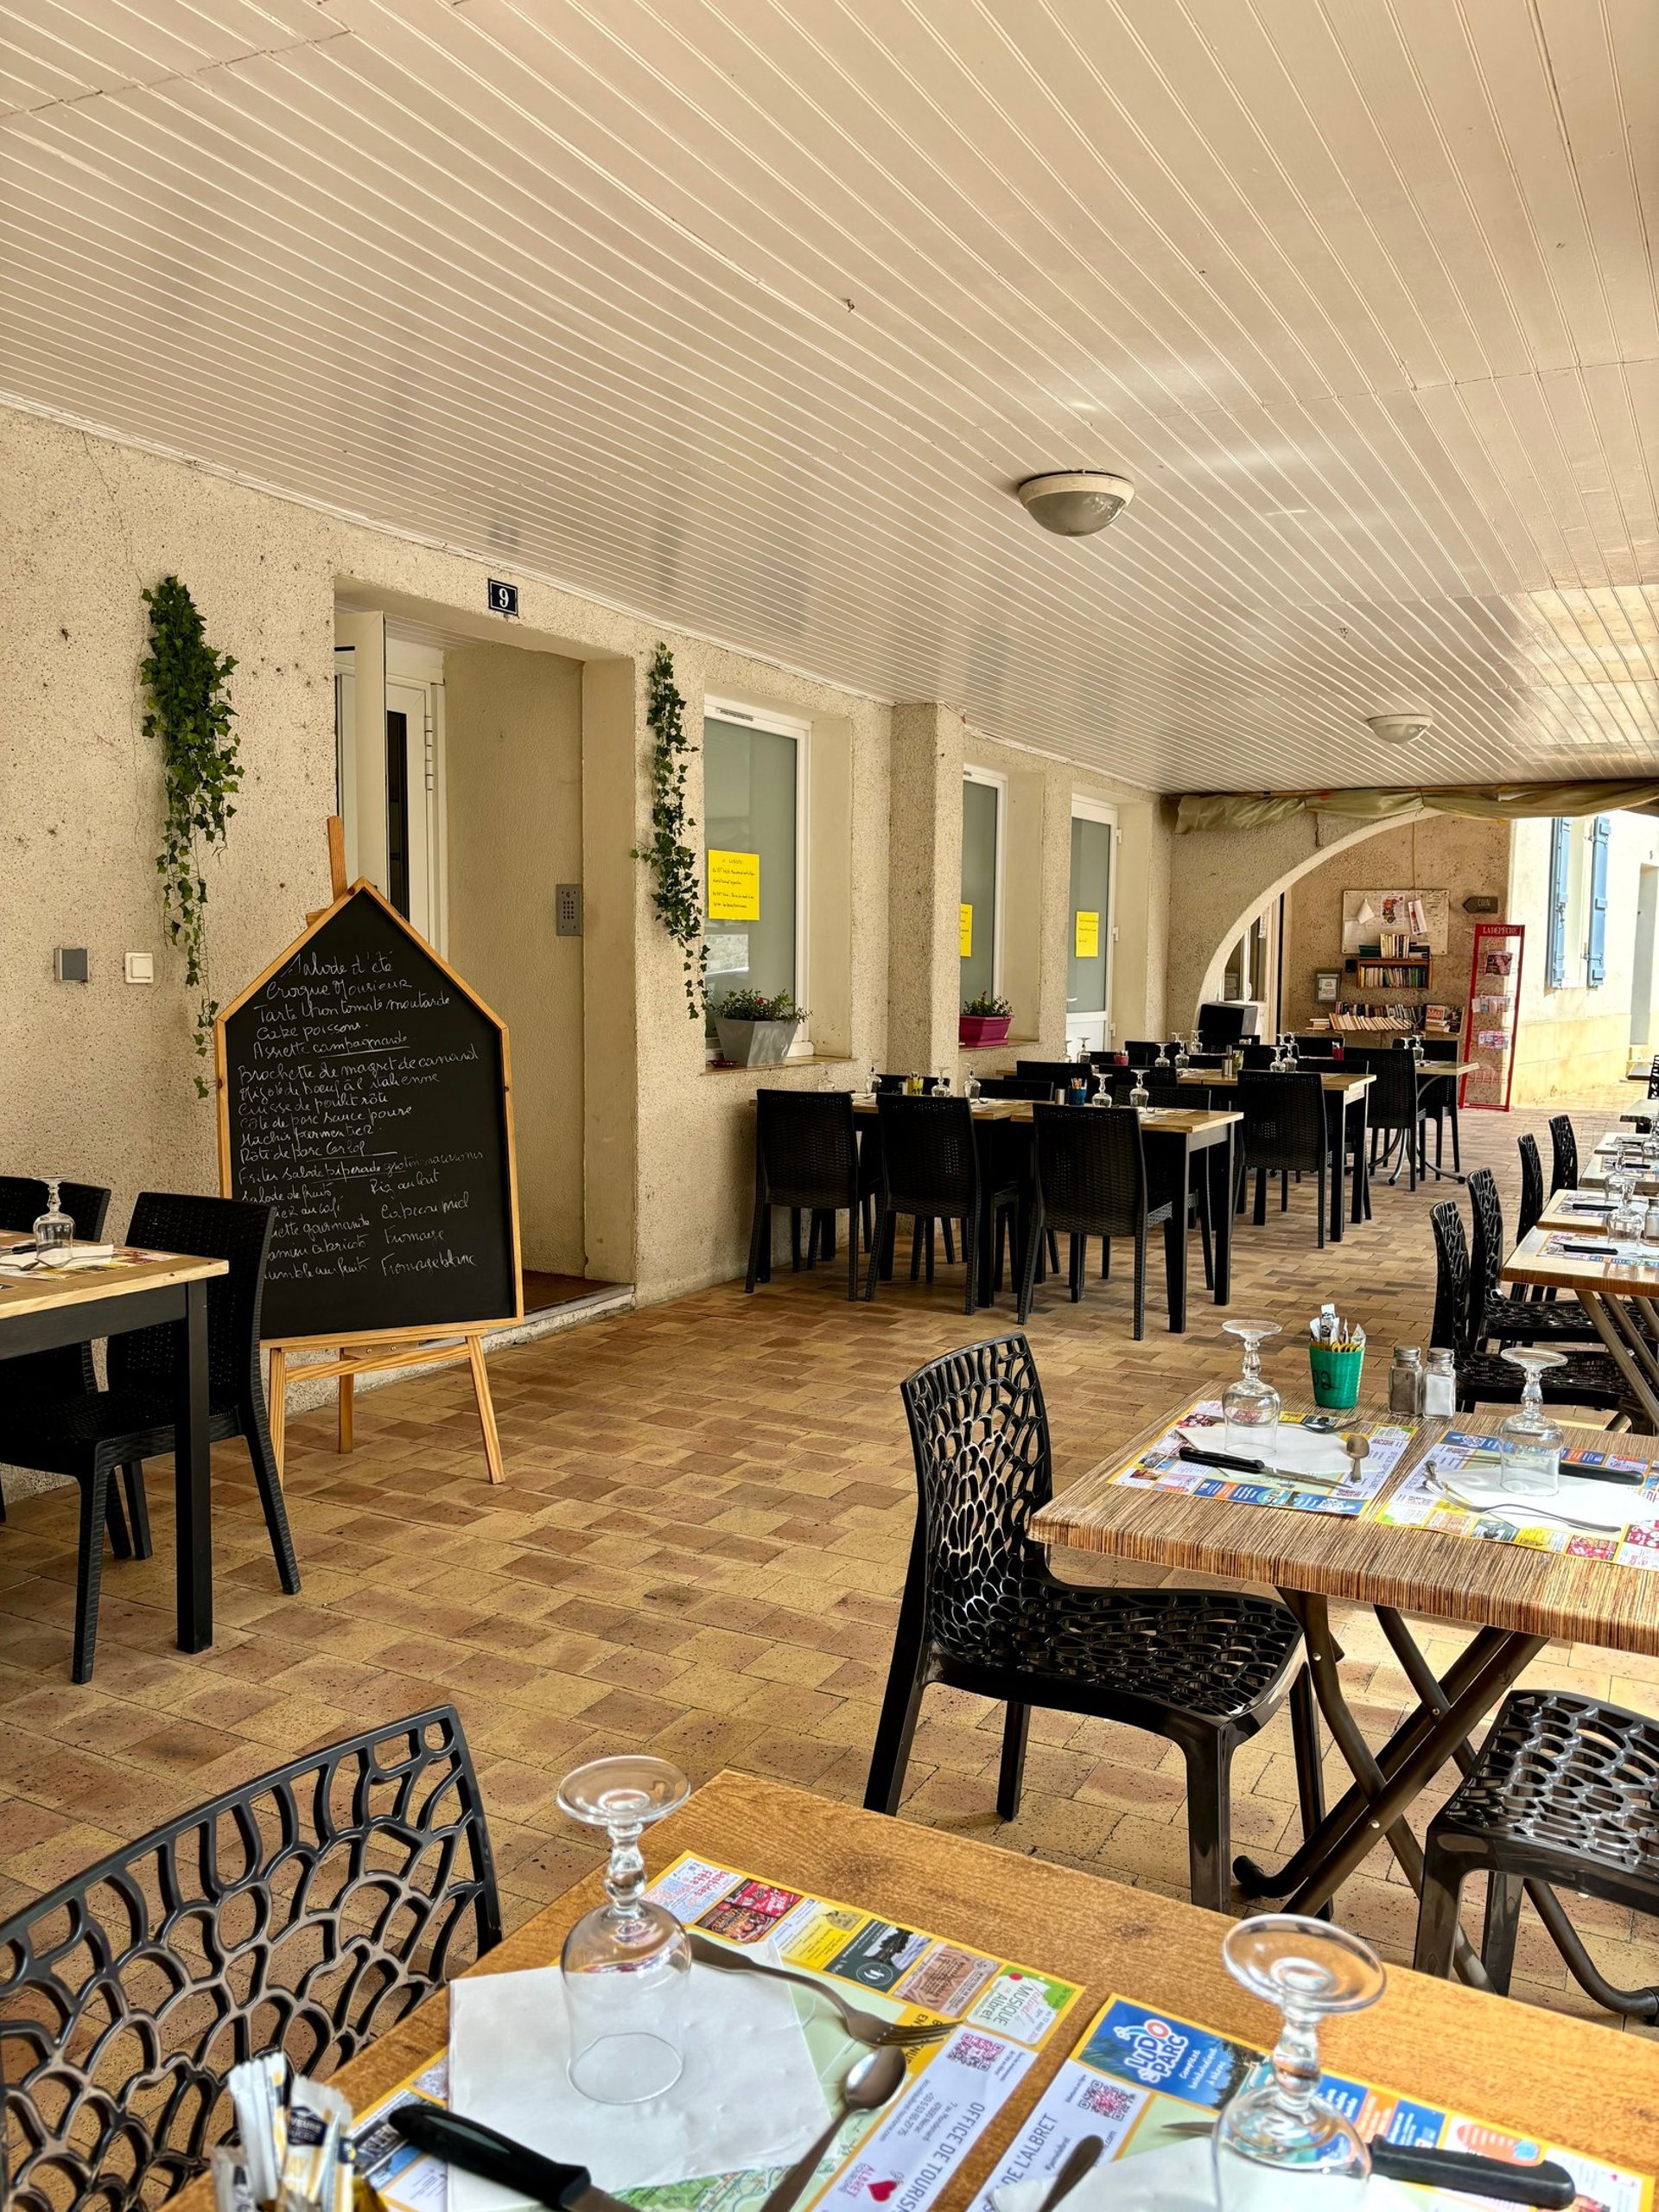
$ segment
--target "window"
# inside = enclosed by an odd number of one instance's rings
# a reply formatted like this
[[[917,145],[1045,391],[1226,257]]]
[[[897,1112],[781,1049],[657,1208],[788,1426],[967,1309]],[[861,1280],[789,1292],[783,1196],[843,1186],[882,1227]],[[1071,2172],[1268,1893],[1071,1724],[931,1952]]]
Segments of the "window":
[[[711,1002],[734,990],[753,990],[771,997],[786,990],[806,1001],[804,921],[807,725],[710,700],[704,723],[705,936],[708,955],[708,987]],[[795,1051],[810,1050],[805,1040],[798,1037]]]
[[[1551,823],[1548,918],[1547,982],[1551,988],[1561,988],[1566,983],[1572,830],[1569,819],[1557,817]]]
[[[1600,987],[1605,977],[1611,817],[1601,814],[1587,825],[1568,817],[1555,817],[1551,823],[1548,885],[1546,980],[1549,988]]]
[[[961,1002],[999,991],[1001,972],[1000,904],[1005,779],[990,772],[970,768],[964,771],[959,931]]]
[[[1586,949],[1586,984],[1592,988],[1601,986],[1605,976],[1605,928],[1608,901],[1608,871],[1611,817],[1604,815],[1594,817],[1590,837],[1591,857],[1589,912]]]
[[[1068,929],[1067,1034],[1091,1049],[1104,1049],[1110,1040],[1109,999],[1116,826],[1115,810],[1073,797],[1071,830],[1071,891]]]

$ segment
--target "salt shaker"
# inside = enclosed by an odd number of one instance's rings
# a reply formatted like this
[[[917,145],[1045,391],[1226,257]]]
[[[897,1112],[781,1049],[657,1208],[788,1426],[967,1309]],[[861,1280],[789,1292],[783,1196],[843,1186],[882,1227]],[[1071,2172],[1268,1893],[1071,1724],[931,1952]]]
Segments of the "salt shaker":
[[[1430,1348],[1423,1383],[1422,1410],[1426,1416],[1453,1416],[1456,1411],[1456,1376],[1454,1355],[1448,1348]]]

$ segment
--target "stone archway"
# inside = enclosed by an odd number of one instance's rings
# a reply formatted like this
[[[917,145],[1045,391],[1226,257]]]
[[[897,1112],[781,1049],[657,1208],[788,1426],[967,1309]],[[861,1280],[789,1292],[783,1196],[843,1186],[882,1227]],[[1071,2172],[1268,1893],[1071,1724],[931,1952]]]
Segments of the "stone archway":
[[[1176,1027],[1196,1027],[1198,1004],[1218,992],[1227,951],[1247,925],[1294,884],[1333,855],[1422,818],[1428,810],[1418,808],[1377,822],[1310,811],[1255,830],[1198,831],[1173,841],[1166,996],[1171,1021]]]

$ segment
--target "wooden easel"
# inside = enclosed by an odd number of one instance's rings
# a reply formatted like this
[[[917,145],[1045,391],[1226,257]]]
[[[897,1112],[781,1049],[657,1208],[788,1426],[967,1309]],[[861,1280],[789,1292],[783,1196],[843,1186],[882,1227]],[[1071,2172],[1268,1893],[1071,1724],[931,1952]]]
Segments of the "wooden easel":
[[[351,1338],[335,1336],[288,1338],[269,1343],[269,1426],[279,1480],[283,1474],[285,1453],[285,1395],[289,1376],[288,1353],[295,1350],[334,1349],[336,1357],[297,1364],[295,1378],[313,1381],[335,1380],[338,1387],[337,1450],[343,1454],[354,1448],[354,1380],[366,1372],[468,1362],[491,1484],[505,1483],[505,1468],[483,1348],[484,1335],[493,1327],[511,1325],[509,1317],[502,1321],[448,1327],[392,1329]],[[319,923],[347,893],[343,821],[332,815],[327,824],[332,898],[329,906],[307,913],[308,926]],[[502,1035],[507,1155],[511,1179],[515,1281],[518,1250],[518,1200],[510,1070],[505,1030]],[[228,1196],[232,1185],[223,1035],[219,1032],[218,1074],[221,1182]],[[463,991],[467,988],[435,952],[430,956]],[[269,969],[249,989],[258,989],[274,970]],[[516,1301],[522,1310],[522,1287]]]

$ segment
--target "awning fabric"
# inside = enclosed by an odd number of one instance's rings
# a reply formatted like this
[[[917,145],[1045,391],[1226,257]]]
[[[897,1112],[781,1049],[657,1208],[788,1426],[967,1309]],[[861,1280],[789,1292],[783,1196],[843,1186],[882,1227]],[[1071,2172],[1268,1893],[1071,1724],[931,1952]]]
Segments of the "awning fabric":
[[[1351,787],[1320,791],[1185,794],[1179,799],[1176,833],[1254,829],[1281,822],[1301,812],[1325,812],[1378,821],[1424,808],[1436,812],[1508,819],[1582,816],[1618,810],[1659,814],[1659,782],[1598,782],[1431,787]]]

